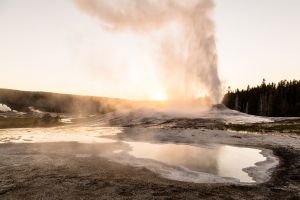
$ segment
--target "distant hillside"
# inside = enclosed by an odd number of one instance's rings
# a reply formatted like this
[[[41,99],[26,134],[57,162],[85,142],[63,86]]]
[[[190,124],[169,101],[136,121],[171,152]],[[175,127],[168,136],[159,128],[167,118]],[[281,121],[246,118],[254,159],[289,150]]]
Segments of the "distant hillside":
[[[229,108],[237,110],[246,113],[255,115],[266,116],[273,116],[300,117],[300,80],[287,81],[285,80],[280,82],[276,84],[274,83],[266,84],[264,79],[262,85],[250,88],[249,85],[246,90],[240,90],[232,91],[229,89],[227,94],[224,96],[223,103],[225,105]]]
[[[121,108],[127,108],[131,107],[133,103],[127,100],[118,99],[112,98],[96,97],[90,96],[81,96],[77,95],[63,94],[44,92],[34,92],[22,91],[6,89],[0,89],[0,103],[5,104],[14,110],[20,111],[24,111],[28,110],[28,107],[33,107],[36,109],[47,112],[66,113],[75,113],[90,114],[105,113]]]

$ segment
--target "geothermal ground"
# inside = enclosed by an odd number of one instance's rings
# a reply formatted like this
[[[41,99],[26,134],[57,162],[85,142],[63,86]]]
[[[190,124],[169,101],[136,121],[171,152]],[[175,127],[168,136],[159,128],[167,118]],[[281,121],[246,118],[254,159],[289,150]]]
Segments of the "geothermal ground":
[[[300,199],[300,152],[299,119],[294,118],[290,119],[286,118],[274,119],[257,117],[243,114],[223,108],[215,108],[196,116],[184,117],[184,115],[164,112],[164,113],[141,110],[110,113],[103,116],[89,116],[80,118],[73,116],[63,116],[62,123],[51,124],[52,127],[24,128],[6,128],[0,130],[0,199],[7,199]],[[16,113],[1,113],[2,117],[15,117]]]

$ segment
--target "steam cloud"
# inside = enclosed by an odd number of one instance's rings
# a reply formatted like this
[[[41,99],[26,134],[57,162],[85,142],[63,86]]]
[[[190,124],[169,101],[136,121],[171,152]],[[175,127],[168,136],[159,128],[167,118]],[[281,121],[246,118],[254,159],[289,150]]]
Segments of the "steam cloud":
[[[203,89],[212,98],[213,103],[219,103],[221,96],[221,83],[218,74],[217,58],[214,34],[214,24],[210,19],[209,14],[215,6],[212,0],[114,0],[74,0],[81,10],[90,15],[99,19],[103,27],[108,31],[114,31],[119,32],[129,30],[141,34],[147,34],[172,25],[176,27],[180,32],[179,36],[171,36],[173,33],[171,28],[170,34],[164,36],[162,40],[159,53],[162,65],[160,75],[168,96],[170,99],[191,99],[196,97],[200,93],[204,94]]]

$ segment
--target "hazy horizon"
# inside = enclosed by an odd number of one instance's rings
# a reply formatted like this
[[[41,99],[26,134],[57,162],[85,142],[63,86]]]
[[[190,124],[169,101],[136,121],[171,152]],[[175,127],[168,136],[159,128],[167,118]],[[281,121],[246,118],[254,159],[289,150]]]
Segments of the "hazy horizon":
[[[122,33],[113,33],[105,31],[99,24],[98,20],[83,13],[78,9],[72,0],[59,1],[33,0],[24,1],[10,0],[1,0],[0,5],[0,69],[1,74],[0,88],[5,88],[32,91],[41,91],[122,98],[129,99],[151,99],[160,98],[164,95],[153,71],[153,66],[158,66],[156,61],[149,54],[155,49],[150,38],[133,34],[129,30]],[[289,80],[300,78],[300,58],[297,54],[300,50],[300,29],[298,25],[300,17],[300,2],[296,0],[243,0],[239,1],[229,0],[225,1],[215,0],[215,8],[212,14],[215,24],[215,29],[219,70],[219,75],[224,88],[245,88],[249,85],[259,85],[264,77],[267,82],[275,82],[285,79]],[[154,90],[151,94],[145,91]],[[208,95],[204,91],[201,95]],[[124,79],[120,75],[128,77]],[[124,84],[124,80],[130,81]]]

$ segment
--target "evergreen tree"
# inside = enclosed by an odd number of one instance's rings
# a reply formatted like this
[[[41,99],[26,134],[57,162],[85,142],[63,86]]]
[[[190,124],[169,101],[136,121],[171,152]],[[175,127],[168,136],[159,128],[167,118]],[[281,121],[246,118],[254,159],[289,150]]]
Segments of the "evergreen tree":
[[[283,80],[276,84],[272,83],[267,84],[264,78],[260,86],[252,87],[248,86],[246,90],[238,90],[238,89],[233,92],[229,86],[228,90],[223,100],[223,104],[232,109],[233,109],[250,114],[256,115],[267,116],[300,116],[300,80],[295,80],[291,81]]]

